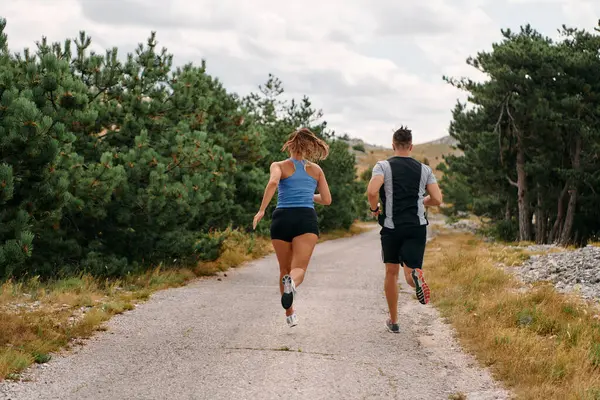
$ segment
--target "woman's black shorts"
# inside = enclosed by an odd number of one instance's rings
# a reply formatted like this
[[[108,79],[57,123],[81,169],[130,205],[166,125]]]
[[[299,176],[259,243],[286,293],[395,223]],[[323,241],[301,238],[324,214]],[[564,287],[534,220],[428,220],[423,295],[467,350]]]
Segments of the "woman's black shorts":
[[[271,239],[276,240],[280,240],[290,242],[296,237],[304,234],[311,233],[319,235],[319,231],[317,219],[317,215],[315,209],[307,207],[299,207],[295,208],[278,208],[273,212],[270,233],[271,231]]]

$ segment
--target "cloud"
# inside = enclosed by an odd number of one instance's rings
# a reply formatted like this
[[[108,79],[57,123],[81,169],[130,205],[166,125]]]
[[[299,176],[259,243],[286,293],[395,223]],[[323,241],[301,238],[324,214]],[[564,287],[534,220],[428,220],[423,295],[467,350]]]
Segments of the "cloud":
[[[121,54],[133,51],[139,42],[144,42],[151,31],[157,31],[158,45],[168,47],[177,65],[207,59],[208,71],[219,78],[227,88],[243,95],[255,91],[271,72],[282,80],[287,96],[308,96],[316,108],[322,108],[330,128],[379,144],[387,145],[392,131],[401,124],[409,124],[419,142],[437,138],[446,134],[455,100],[466,96],[442,81],[442,75],[478,77],[478,73],[464,62],[467,57],[490,47],[500,36],[500,28],[510,26],[515,28],[531,19],[543,25],[543,33],[550,34],[563,23],[590,25],[600,9],[590,0],[433,0],[414,2],[355,0],[307,0],[300,2],[221,0],[170,0],[168,8],[160,0],[128,0],[110,1],[88,0],[19,0],[4,4],[2,12],[8,20],[9,47],[15,51],[34,44],[43,34],[53,41],[76,36],[81,29],[92,35],[95,51],[117,46]],[[540,6],[545,11],[543,20],[539,18]]]
[[[226,10],[217,3],[201,12],[190,2],[186,8],[182,1],[171,1],[171,5],[167,7],[160,1],[128,0],[110,1],[80,0],[81,10],[84,16],[91,21],[102,24],[117,26],[137,26],[146,27],[150,26],[155,29],[166,28],[172,28],[177,29],[182,27],[221,30],[231,29],[235,28],[235,22],[227,17]]]

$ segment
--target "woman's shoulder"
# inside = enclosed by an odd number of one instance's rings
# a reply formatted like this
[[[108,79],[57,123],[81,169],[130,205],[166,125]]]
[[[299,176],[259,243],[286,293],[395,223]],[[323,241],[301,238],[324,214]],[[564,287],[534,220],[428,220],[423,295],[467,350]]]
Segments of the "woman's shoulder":
[[[307,160],[307,166],[315,169],[321,172],[323,171],[320,165],[317,164],[313,162]]]
[[[306,164],[306,168],[307,172],[312,171],[309,173],[314,179],[318,180],[323,173],[324,175],[324,173],[320,165],[317,164],[309,161],[307,161]]]
[[[291,162],[289,159],[285,159],[287,160],[274,161],[271,163],[271,167],[281,167],[292,163]]]

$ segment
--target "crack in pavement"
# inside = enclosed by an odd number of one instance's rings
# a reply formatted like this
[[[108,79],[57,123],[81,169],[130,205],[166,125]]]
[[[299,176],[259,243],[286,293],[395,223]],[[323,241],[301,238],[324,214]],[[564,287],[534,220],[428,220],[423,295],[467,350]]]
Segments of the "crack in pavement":
[[[243,347],[223,347],[223,349],[230,350],[238,350],[259,351],[282,352],[313,355],[328,356],[334,356],[337,354],[329,353],[318,352],[308,351],[304,351],[300,348],[295,350],[290,348],[265,348]]]

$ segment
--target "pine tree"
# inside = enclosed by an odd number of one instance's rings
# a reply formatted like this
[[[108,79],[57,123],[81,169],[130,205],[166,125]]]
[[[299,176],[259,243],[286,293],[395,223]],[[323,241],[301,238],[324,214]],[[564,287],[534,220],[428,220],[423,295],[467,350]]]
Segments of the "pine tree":
[[[189,257],[202,258],[203,252],[212,253],[212,248],[198,248],[196,244],[210,229],[224,228],[231,219],[227,211],[234,206],[235,189],[233,175],[236,159],[222,147],[215,144],[215,140],[207,130],[208,115],[204,111],[214,99],[207,89],[207,79],[202,78],[203,71],[190,66],[171,74],[172,57],[164,48],[158,53],[154,32],[144,46],[140,44],[135,55],[129,54],[124,66],[106,56],[97,68],[101,77],[119,77],[114,81],[108,81],[104,94],[97,97],[96,104],[99,114],[94,127],[95,138],[80,149],[87,159],[100,160],[110,153],[113,165],[125,172],[122,182],[115,187],[114,192],[101,214],[95,213],[93,206],[83,210],[78,219],[85,221],[87,241],[91,241],[94,251],[88,264],[88,269],[98,269],[103,262],[102,255],[120,260],[121,266],[164,261],[171,262],[176,258],[184,263]],[[91,76],[94,55],[87,56],[80,46],[81,61],[75,71],[82,76]],[[102,86],[91,81],[89,90]],[[82,135],[89,136],[89,131],[83,131]]]
[[[599,200],[595,189],[598,185],[598,129],[596,128],[600,102],[596,94],[600,89],[598,73],[600,62],[596,55],[600,47],[599,36],[583,31],[563,28],[561,41],[554,43],[526,25],[519,33],[503,31],[504,41],[494,45],[492,52],[479,54],[467,62],[489,75],[489,80],[482,82],[448,80],[453,84],[470,92],[469,101],[477,106],[471,109],[459,103],[454,112],[451,133],[459,142],[459,146],[464,152],[464,157],[447,157],[443,182],[448,200],[463,208],[471,207],[476,213],[490,217],[497,225],[504,220],[501,230],[510,236],[513,214],[518,213],[519,240],[535,239],[538,243],[554,242],[583,244],[600,231],[600,222],[597,211],[591,211],[593,202]],[[501,217],[501,205],[505,203],[505,218]],[[469,197],[459,187],[469,189]],[[579,202],[585,197],[585,207]]]
[[[0,206],[0,274],[7,276],[13,274],[21,275],[25,273],[25,266],[29,263],[28,274],[45,273],[57,265],[55,255],[57,249],[64,248],[72,250],[72,242],[62,236],[61,225],[64,211],[73,201],[69,188],[69,172],[65,167],[75,155],[72,150],[72,144],[75,138],[59,118],[65,107],[78,111],[86,100],[81,97],[80,88],[69,73],[68,63],[52,54],[44,39],[38,46],[38,51],[34,56],[25,50],[24,57],[13,58],[8,54],[6,38],[3,32],[6,22],[0,20],[0,47],[2,51],[0,59]]]

